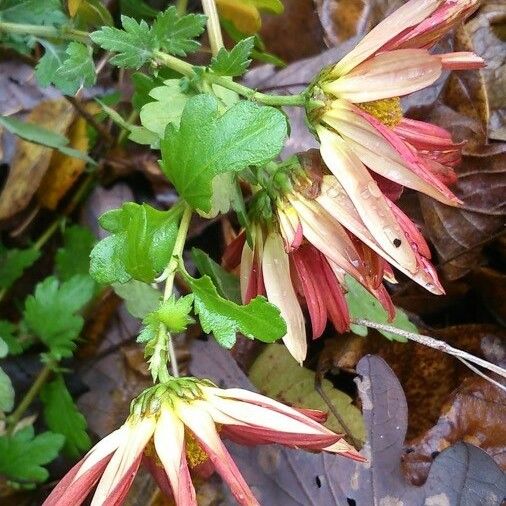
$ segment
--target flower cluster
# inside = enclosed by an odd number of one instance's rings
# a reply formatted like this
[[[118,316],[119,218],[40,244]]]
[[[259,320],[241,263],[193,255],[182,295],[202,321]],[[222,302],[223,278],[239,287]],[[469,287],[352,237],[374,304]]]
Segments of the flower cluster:
[[[338,63],[322,72],[310,91],[313,98],[324,105],[307,111],[308,117],[320,142],[320,153],[327,171],[316,177],[310,171],[293,177],[292,190],[284,192],[273,201],[277,225],[258,226],[253,229],[249,245],[240,234],[227,253],[224,264],[233,267],[238,261],[238,252],[242,249],[240,264],[242,294],[244,303],[257,294],[266,294],[269,300],[279,307],[288,327],[284,342],[296,360],[301,363],[305,358],[307,349],[305,326],[299,296],[305,300],[310,315],[314,339],[321,335],[328,318],[340,333],[348,329],[350,318],[344,295],[346,289],[345,274],[352,276],[370,291],[383,305],[392,319],[395,310],[382,281],[395,282],[393,266],[436,295],[445,293],[430,262],[431,252],[419,230],[395,203],[405,187],[419,191],[451,206],[460,205],[460,200],[446,187],[456,179],[453,168],[460,162],[462,144],[455,143],[447,131],[435,125],[403,117],[400,97],[420,90],[434,83],[444,70],[478,69],[484,65],[483,60],[471,52],[432,54],[428,50],[451,29],[472,13],[478,6],[477,0],[410,0],[366,35],[358,45]]]
[[[93,486],[98,482],[91,504],[95,506],[107,504],[122,505],[141,463],[149,469],[162,491],[173,498],[177,506],[190,506],[198,504],[190,472],[198,468],[215,469],[229,486],[239,504],[253,506],[259,504],[221,440],[222,436],[244,445],[276,443],[308,450],[332,452],[359,461],[364,461],[363,457],[340,436],[320,425],[326,418],[322,412],[314,410],[296,410],[256,393],[240,389],[223,390],[206,381],[193,378],[178,378],[148,389],[133,401],[130,415],[124,425],[103,439],[63,478],[44,502],[44,506],[78,506],[83,503]]]

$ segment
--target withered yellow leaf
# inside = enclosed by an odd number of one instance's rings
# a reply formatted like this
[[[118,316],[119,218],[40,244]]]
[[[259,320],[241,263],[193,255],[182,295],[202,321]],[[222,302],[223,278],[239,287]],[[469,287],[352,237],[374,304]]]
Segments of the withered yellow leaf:
[[[85,169],[86,161],[74,157],[70,157],[59,152],[55,151],[52,156],[50,162],[49,167],[42,180],[37,192],[38,199],[41,206],[52,210],[56,208],[60,200],[72,186]],[[87,133],[86,122],[84,118],[78,117],[68,131],[69,147],[87,154],[89,146],[89,141]]]
[[[275,14],[279,14],[283,12],[283,3],[279,0],[215,0],[220,16],[229,21],[242,33],[247,35],[251,35],[258,32],[261,27],[261,21],[260,10],[264,10]]]
[[[68,0],[67,2],[67,6],[70,17],[74,17],[77,13],[79,9],[82,2],[82,0]]]
[[[26,207],[37,190],[48,168],[53,153],[53,149],[17,138],[15,154],[11,164],[6,183],[0,197],[0,220],[6,219],[14,215]],[[58,134],[64,134],[70,126],[75,115],[73,106],[62,98],[57,100],[41,101],[28,115],[24,121],[49,129]]]

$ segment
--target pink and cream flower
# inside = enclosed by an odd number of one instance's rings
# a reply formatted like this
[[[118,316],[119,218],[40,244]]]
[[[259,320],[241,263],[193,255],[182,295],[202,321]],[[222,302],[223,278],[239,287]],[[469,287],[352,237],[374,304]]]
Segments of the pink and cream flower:
[[[399,97],[418,91],[434,83],[444,70],[478,69],[484,65],[483,60],[471,52],[432,54],[428,50],[449,30],[461,22],[477,8],[478,0],[410,0],[378,25],[358,43],[356,47],[334,66],[323,71],[313,89],[314,98],[325,97],[323,107],[310,111],[309,115],[319,139],[321,156],[335,179],[329,183],[339,193],[344,191],[367,229],[383,252],[396,262],[413,277],[426,265],[419,259],[411,237],[406,237],[406,230],[414,228],[393,203],[406,186],[451,206],[459,205],[460,201],[445,185],[455,181],[454,165],[459,164],[461,145],[453,142],[448,132],[431,124],[404,118]],[[421,250],[417,252],[427,257]]]
[[[240,389],[219,389],[209,382],[190,378],[178,378],[147,390],[132,403],[131,414],[124,425],[101,441],[63,478],[44,502],[44,506],[78,506],[83,503],[93,487],[99,482],[91,502],[92,506],[122,505],[141,463],[145,463],[163,492],[173,497],[177,506],[197,506],[197,500],[189,469],[201,466],[212,466],[229,486],[238,503],[245,506],[253,506],[259,504],[223,443],[222,436],[240,444],[251,445],[275,443],[313,451],[328,451],[359,461],[366,460],[339,435],[325,428],[321,423],[326,418],[322,412],[313,410],[296,410],[256,393]]]

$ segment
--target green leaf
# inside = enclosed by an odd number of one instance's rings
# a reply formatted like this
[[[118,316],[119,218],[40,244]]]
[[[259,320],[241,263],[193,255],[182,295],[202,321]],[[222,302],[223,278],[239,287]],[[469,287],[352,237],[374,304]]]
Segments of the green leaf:
[[[31,331],[39,337],[49,349],[52,356],[57,360],[71,356],[75,346],[75,341],[81,330],[84,322],[83,317],[77,314],[92,297],[94,285],[93,280],[87,276],[77,275],[60,285],[59,281],[53,276],[47,278],[36,286],[34,294],[29,296],[25,303],[24,318]]]
[[[95,68],[90,49],[84,44],[73,41],[69,43],[65,52],[67,56],[62,63],[57,69],[54,74],[53,79],[54,84],[65,94],[70,95],[74,95],[82,86],[87,87],[93,86],[96,81],[96,75]]]
[[[180,207],[165,211],[159,211],[146,204],[140,205],[128,201],[120,208],[105,213],[100,219],[101,226],[113,234],[96,244],[91,253],[90,273],[98,282],[109,284],[116,282],[125,283],[133,278],[150,284],[163,270],[169,262],[177,233],[181,211]]]
[[[58,375],[56,379],[44,386],[40,394],[40,398],[44,406],[44,419],[48,428],[52,431],[65,437],[65,443],[63,450],[68,456],[76,458],[91,447],[91,441],[86,431],[87,424],[84,416],[80,413],[69,392],[61,375]]]
[[[241,299],[239,278],[233,274],[228,272],[212,259],[211,259],[207,253],[197,248],[192,248],[192,258],[201,275],[206,275],[210,277],[218,292],[221,296],[238,304],[241,304]]]
[[[168,332],[173,333],[181,333],[185,331],[188,325],[193,321],[189,314],[192,308],[193,302],[193,296],[192,294],[176,299],[174,295],[167,300],[162,302],[156,310],[151,312],[145,316],[143,323],[145,326],[138,337],[137,342],[148,342],[156,337],[159,329],[160,324],[164,324]]]
[[[34,248],[30,248],[22,250],[18,249],[8,249],[0,244],[0,289],[8,289],[23,273],[30,266],[39,258],[40,252]]]
[[[23,348],[22,344],[15,335],[16,328],[17,327],[10,322],[6,320],[0,320],[0,358],[6,357],[8,351],[8,353],[12,355],[17,355],[23,352]],[[8,346],[7,352],[6,351],[4,346]]]
[[[117,295],[124,299],[126,307],[130,314],[136,318],[144,318],[148,313],[153,311],[158,307],[162,294],[160,291],[148,284],[135,280],[131,280],[126,283],[115,283],[111,286]]]
[[[388,322],[388,314],[376,298],[351,276],[346,275],[345,280],[348,290],[346,297],[351,317],[358,319],[366,319],[378,323],[388,324],[406,331],[417,333],[418,331],[415,325],[410,322],[406,314],[400,309],[396,307],[396,316],[392,322]],[[407,338],[385,331],[379,330],[379,332],[389,339],[401,342],[406,342]],[[368,334],[368,330],[365,326],[351,325],[351,329],[356,335],[365,336]]]
[[[189,99],[183,111],[179,130],[169,123],[165,139],[161,141],[162,160],[162,168],[183,198],[195,208],[205,212],[210,212],[211,204],[213,178],[219,174],[230,172],[238,172],[250,165],[263,165],[279,154],[282,148],[287,132],[286,120],[282,112],[272,107],[260,106],[252,102],[242,101],[235,104],[222,115],[219,114],[219,102],[214,96],[202,94]]]
[[[197,37],[203,33],[207,19],[206,16],[199,14],[191,14],[179,16],[175,6],[171,6],[165,12],[158,14],[153,24],[153,34],[156,38],[160,47],[169,53],[179,56],[184,56],[188,53],[194,52],[199,48],[200,44],[193,39]]]
[[[248,38],[241,40],[231,51],[221,48],[216,56],[211,59],[210,69],[216,74],[226,76],[239,76],[243,74],[251,63],[250,55],[253,49],[255,42],[254,37],[248,37]]]
[[[43,482],[48,478],[49,473],[43,466],[56,458],[64,443],[64,437],[59,434],[55,434],[51,432],[45,432],[34,437],[34,431],[33,426],[28,426],[17,432],[12,436],[4,435],[0,436],[0,475],[4,475],[10,480],[16,482],[22,482],[28,484],[35,482]]]
[[[300,366],[293,358],[285,346],[276,343],[267,346],[257,358],[250,369],[248,375],[251,381],[264,395],[290,405],[301,406],[328,412],[328,406],[315,388],[315,372]],[[322,389],[347,426],[354,438],[363,442],[365,438],[365,428],[363,418],[359,409],[354,405],[350,396],[336,389],[329,380],[323,378]],[[337,433],[347,432],[330,412],[325,426]]]
[[[137,19],[144,18],[152,18],[156,16],[158,12],[143,1],[141,0],[120,0],[121,12],[126,15],[133,17]]]
[[[113,25],[114,23],[113,19],[108,9],[101,0],[80,0],[77,10],[74,15],[73,20],[75,27],[80,28],[87,31],[91,28],[98,27],[105,25]],[[122,14],[128,14],[122,10]]]
[[[66,228],[63,237],[63,247],[57,250],[55,260],[56,266],[60,279],[65,281],[78,274],[87,275],[89,272],[89,255],[96,241],[91,231],[87,228],[75,225]]]
[[[262,296],[257,296],[248,305],[239,305],[222,297],[218,293],[209,276],[205,276],[199,279],[195,279],[185,274],[185,279],[191,287],[194,298],[194,311],[199,317],[201,326],[206,333],[212,332],[219,344],[229,349],[234,345],[236,338],[236,332],[240,332],[249,338],[255,338],[264,342],[270,343],[282,337],[286,332],[286,325],[279,312],[278,308],[270,303]]]
[[[35,124],[23,122],[12,117],[0,116],[0,125],[10,132],[28,141],[55,149],[66,155],[84,160],[92,164],[96,165],[95,161],[86,154],[72,148],[66,147],[69,142],[65,136],[55,133],[50,130]]]
[[[164,137],[166,128],[169,123],[178,127],[185,105],[190,97],[182,92],[179,79],[171,79],[165,81],[163,86],[156,87],[150,90],[149,96],[156,101],[150,101],[143,106],[140,112],[140,119],[143,126],[161,138]]]
[[[6,413],[12,411],[14,404],[15,393],[10,379],[0,366],[0,412]]]
[[[153,52],[156,48],[157,41],[151,29],[143,19],[139,23],[134,19],[127,16],[121,16],[123,30],[106,26],[90,34],[91,40],[104,49],[118,53],[109,62],[120,67],[131,68],[139,68],[150,59]]]

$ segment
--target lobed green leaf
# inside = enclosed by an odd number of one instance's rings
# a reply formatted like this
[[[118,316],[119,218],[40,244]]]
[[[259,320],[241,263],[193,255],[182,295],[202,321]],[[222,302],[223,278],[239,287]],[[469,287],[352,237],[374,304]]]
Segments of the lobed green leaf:
[[[240,76],[246,71],[251,62],[250,56],[255,44],[255,37],[249,37],[239,41],[230,51],[224,48],[220,49],[217,55],[212,58],[210,66],[210,69],[216,74],[224,76]]]

